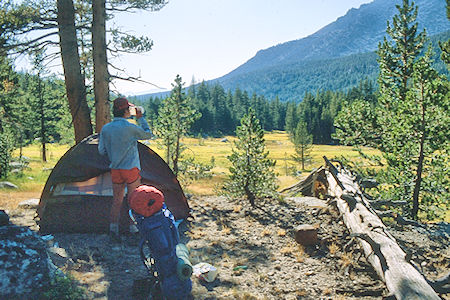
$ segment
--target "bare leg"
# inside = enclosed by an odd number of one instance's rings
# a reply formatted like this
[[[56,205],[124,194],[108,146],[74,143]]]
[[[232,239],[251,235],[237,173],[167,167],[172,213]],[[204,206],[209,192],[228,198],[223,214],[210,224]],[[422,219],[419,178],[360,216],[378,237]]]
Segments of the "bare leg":
[[[110,224],[119,224],[120,212],[125,192],[125,185],[124,183],[120,184],[113,183],[113,201],[111,209],[110,220]]]
[[[139,178],[135,181],[127,184],[128,196],[129,198],[129,196],[137,187],[141,185],[141,178]],[[129,219],[129,231],[132,233],[136,233],[137,231],[137,230],[136,226],[132,223],[131,219]]]
[[[128,183],[127,185],[128,195],[130,195],[133,190],[137,188],[137,187],[141,185],[141,178],[138,178],[137,180],[131,183]]]

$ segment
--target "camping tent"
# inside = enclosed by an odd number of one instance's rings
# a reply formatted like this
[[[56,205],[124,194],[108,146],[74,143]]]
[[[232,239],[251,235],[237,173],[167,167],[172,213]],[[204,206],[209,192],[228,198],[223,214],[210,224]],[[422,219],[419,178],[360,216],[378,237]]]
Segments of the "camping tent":
[[[69,149],[57,163],[48,178],[41,196],[38,211],[40,232],[107,232],[109,225],[110,208],[112,203],[112,185],[108,157],[98,154],[98,133],[86,138],[78,144]],[[186,198],[176,177],[161,157],[148,147],[138,142],[138,148],[141,164],[142,183],[154,186],[163,192],[166,204],[176,219],[183,219],[189,216],[189,208]],[[121,212],[120,228],[122,232],[128,229],[129,219],[127,211],[127,201],[124,202]]]

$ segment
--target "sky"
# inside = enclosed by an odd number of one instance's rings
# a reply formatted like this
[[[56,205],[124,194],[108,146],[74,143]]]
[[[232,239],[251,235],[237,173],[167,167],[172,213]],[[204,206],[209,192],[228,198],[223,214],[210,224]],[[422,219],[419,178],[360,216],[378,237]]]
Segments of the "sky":
[[[372,0],[210,0],[169,0],[168,4],[158,12],[143,12],[122,14],[116,17],[108,26],[113,24],[132,34],[149,36],[155,44],[149,53],[123,55],[120,59],[114,60],[113,64],[121,69],[125,69],[130,76],[139,76],[144,80],[162,88],[169,89],[178,73],[188,87],[193,79],[197,82],[217,78],[230,72],[250,59],[260,50],[285,42],[302,38],[312,34],[346,13],[350,8],[357,8],[362,4],[372,2]],[[135,95],[158,91],[156,87],[145,83],[134,83],[123,81],[115,81],[112,88],[124,95]]]
[[[122,54],[120,58],[110,59],[114,67],[125,70],[128,76],[138,77],[153,84],[114,80],[110,90],[127,96],[162,91],[158,88],[170,90],[177,74],[181,76],[188,87],[194,79],[196,82],[218,78],[230,72],[250,59],[260,50],[285,42],[302,38],[312,34],[346,13],[350,8],[357,8],[362,4],[372,2],[372,0],[168,0],[168,4],[159,11],[154,12],[146,11],[116,15],[112,21],[107,22],[107,27],[115,26],[131,34],[148,36],[154,43],[153,49],[148,53],[140,54]],[[114,74],[114,69],[110,68],[110,73]]]

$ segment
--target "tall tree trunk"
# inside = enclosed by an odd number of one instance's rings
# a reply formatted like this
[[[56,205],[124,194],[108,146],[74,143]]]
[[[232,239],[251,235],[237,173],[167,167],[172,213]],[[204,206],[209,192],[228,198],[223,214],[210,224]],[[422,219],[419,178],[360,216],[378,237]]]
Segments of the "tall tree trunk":
[[[424,96],[424,91],[422,86],[421,92],[422,102],[422,111],[421,118],[422,116],[421,125],[421,132],[422,134],[419,145],[419,153],[417,169],[415,184],[413,192],[413,197],[412,202],[413,200],[412,217],[415,219],[417,219],[419,208],[419,196],[420,188],[422,180],[423,165],[424,161],[424,148],[426,132],[426,128]]]
[[[57,18],[60,42],[61,53],[65,79],[66,91],[73,123],[76,143],[78,143],[84,138],[92,134],[92,127],[89,108],[87,104],[85,84],[81,71],[77,40],[75,25],[75,12],[72,0],[57,0],[57,10],[58,8]]]
[[[96,117],[96,124],[95,128],[96,132],[100,132],[103,126],[111,120],[109,98],[109,74],[107,66],[106,35],[106,15],[105,0],[93,0],[92,4],[93,14],[92,34],[93,52],[94,76],[94,88]]]
[[[244,189],[246,196],[250,203],[253,208],[255,205],[255,194],[249,189],[250,181],[249,183],[250,175],[250,156],[247,149],[246,155],[247,161],[247,169],[246,180],[244,185]]]
[[[175,149],[174,154],[173,165],[173,169],[175,176],[178,176],[178,170],[179,172],[178,166],[178,162],[180,154],[180,141],[181,137],[180,137],[179,133],[177,133]]]
[[[419,209],[419,196],[420,188],[422,180],[423,165],[424,159],[424,154],[423,150],[424,144],[424,139],[423,135],[420,144],[420,151],[419,155],[417,171],[415,184],[413,194],[413,199],[412,217],[417,220],[417,216]]]
[[[42,153],[42,160],[43,162],[47,162],[46,153],[46,135],[45,120],[44,103],[44,99],[43,94],[41,82],[42,83],[40,72],[38,75],[38,83],[39,103],[40,124],[41,126],[40,133],[41,137]]]
[[[166,150],[166,162],[173,171],[173,165],[171,161],[171,146],[172,144],[170,138],[168,137],[165,142]]]
[[[302,144],[301,149],[301,156],[302,170],[305,170],[304,165],[305,160],[304,153],[304,147]]]

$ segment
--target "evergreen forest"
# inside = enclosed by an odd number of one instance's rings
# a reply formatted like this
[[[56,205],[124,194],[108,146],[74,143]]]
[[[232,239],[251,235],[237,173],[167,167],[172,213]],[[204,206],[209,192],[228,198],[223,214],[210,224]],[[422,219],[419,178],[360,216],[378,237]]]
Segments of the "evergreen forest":
[[[186,96],[191,99],[191,104],[195,110],[202,114],[193,124],[190,130],[191,136],[213,136],[234,135],[236,127],[240,124],[240,120],[248,110],[252,108],[262,127],[265,131],[282,130],[292,132],[300,121],[305,121],[308,131],[314,138],[313,142],[317,144],[330,144],[334,142],[331,135],[335,132],[333,124],[336,116],[344,103],[351,103],[356,100],[362,100],[374,103],[376,99],[374,83],[366,79],[359,82],[358,85],[346,91],[332,91],[328,90],[312,92],[306,92],[303,96],[303,100],[299,103],[292,101],[283,103],[278,97],[271,99],[255,94],[250,95],[238,88],[233,91],[224,89],[220,84],[203,82],[185,89]],[[130,98],[135,102],[145,107],[148,120],[153,124],[164,98],[152,97],[145,100]]]

